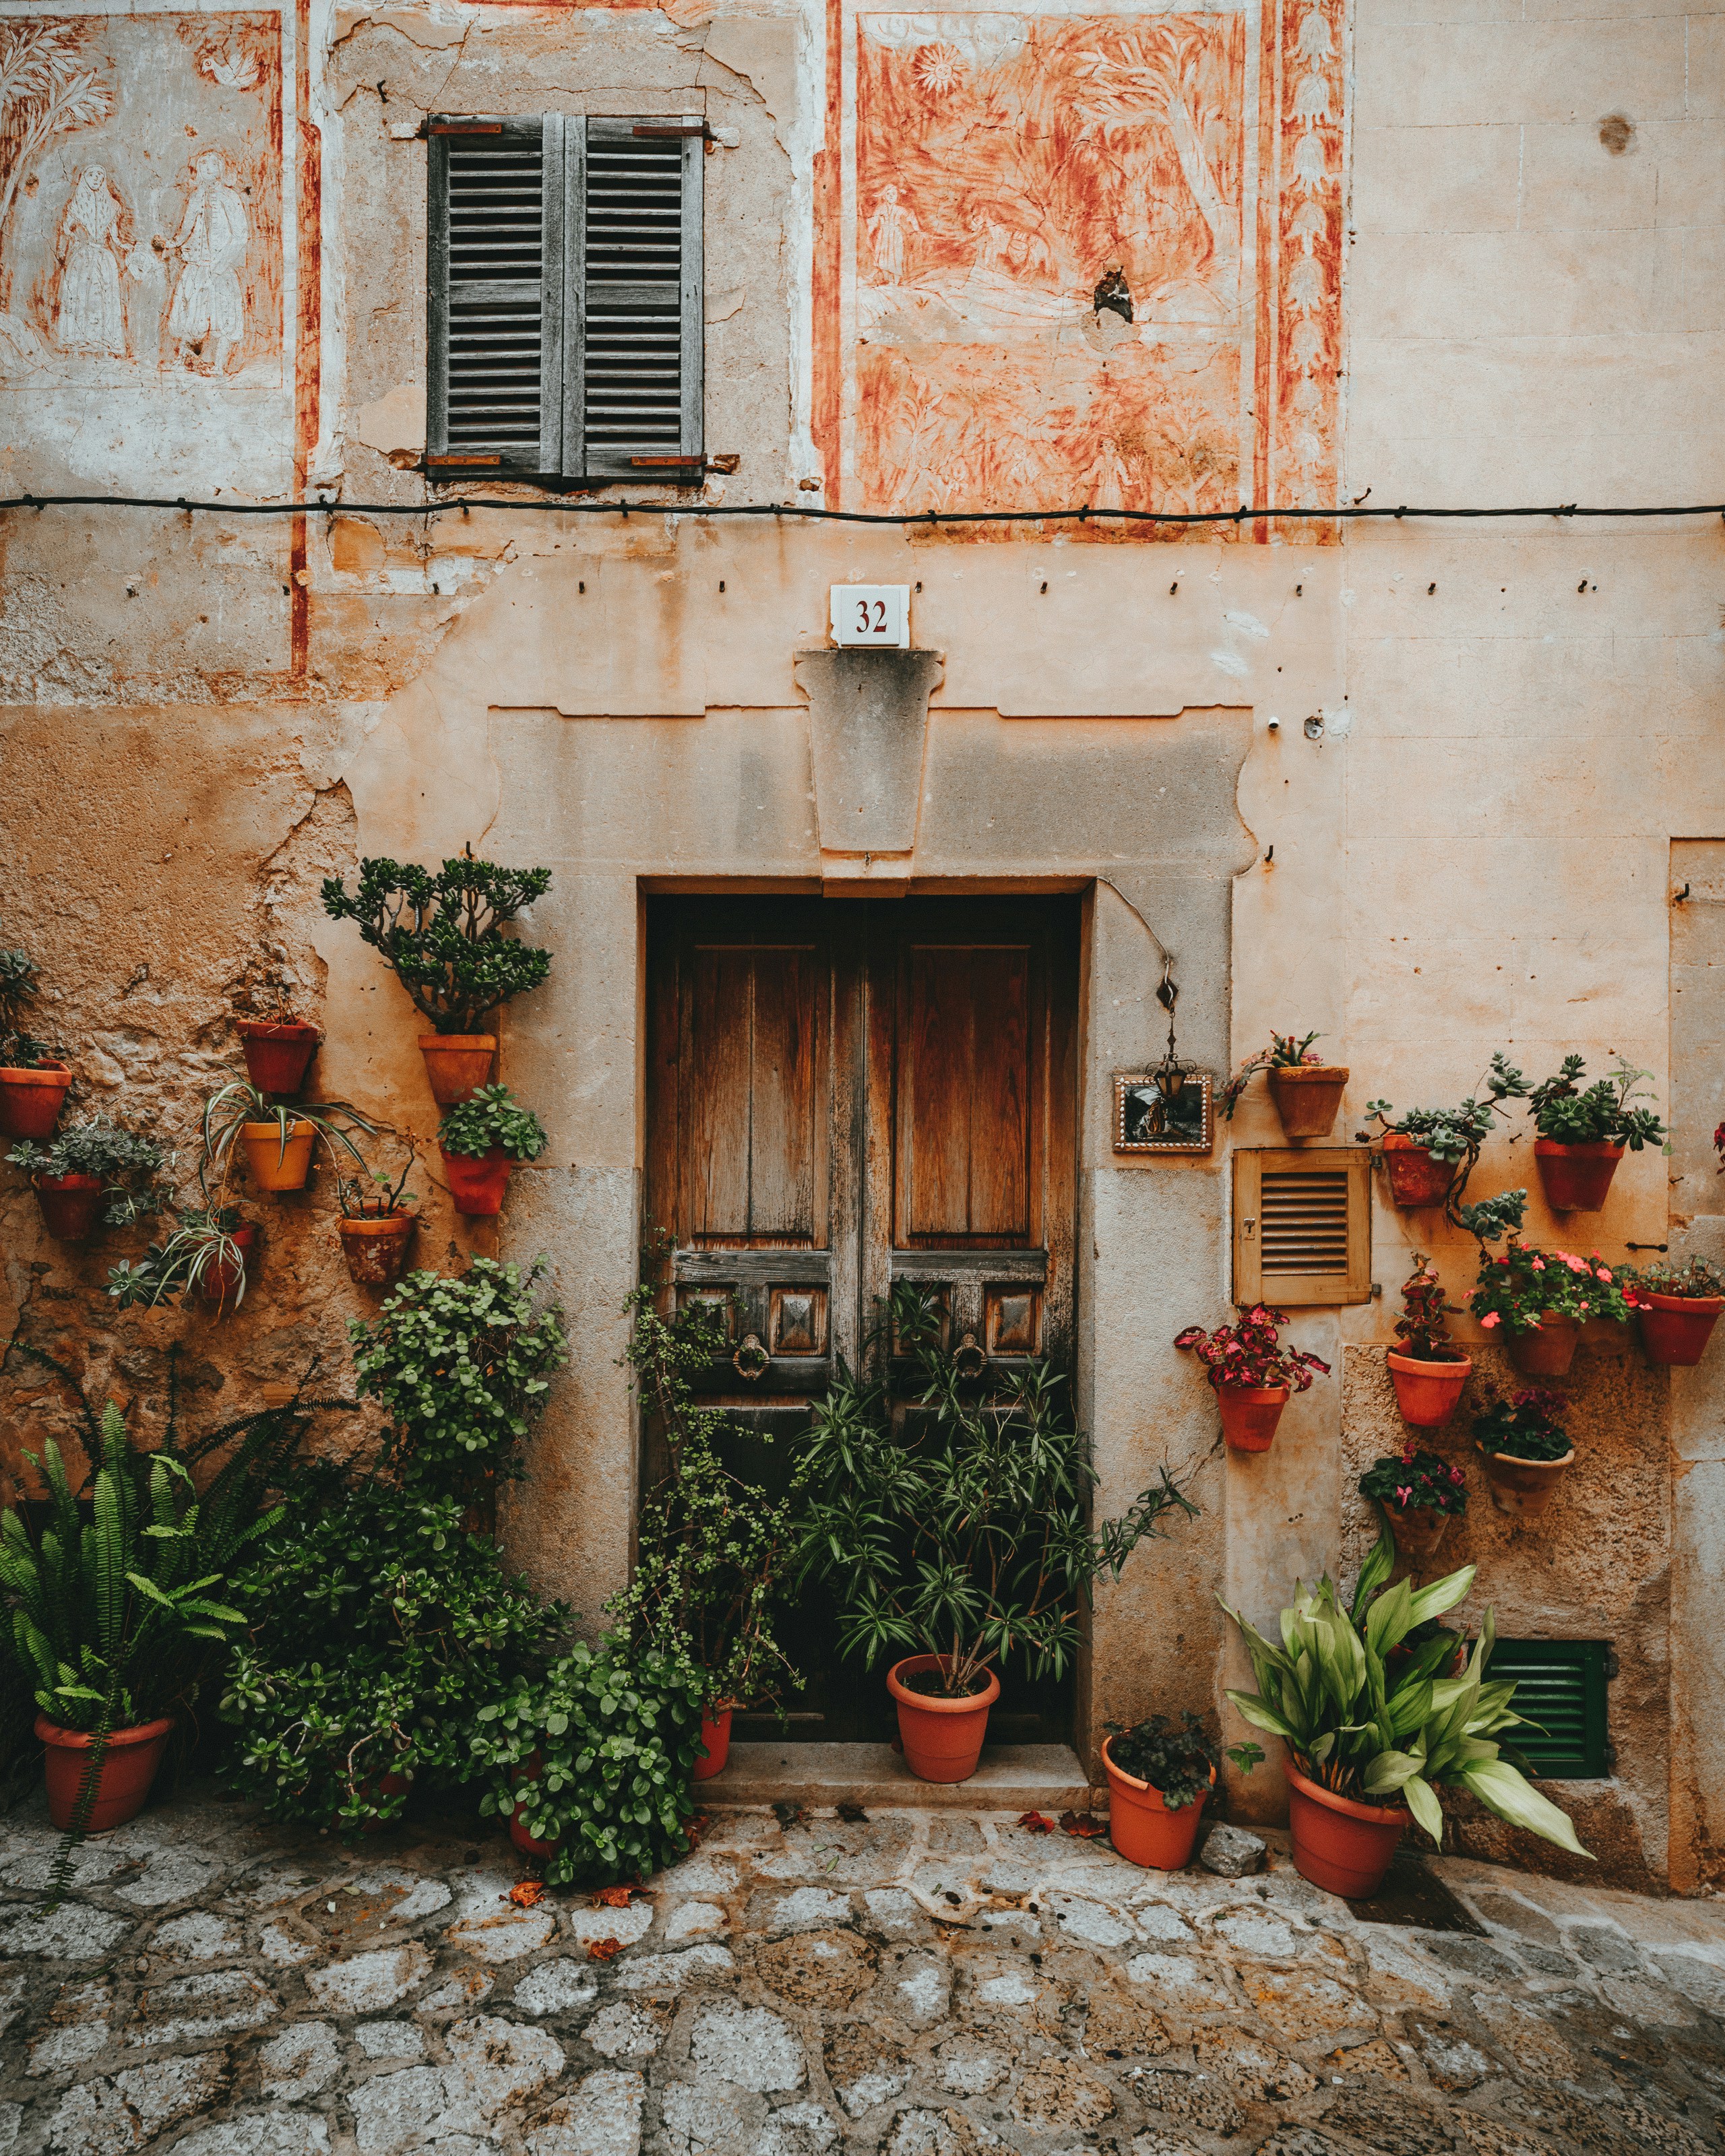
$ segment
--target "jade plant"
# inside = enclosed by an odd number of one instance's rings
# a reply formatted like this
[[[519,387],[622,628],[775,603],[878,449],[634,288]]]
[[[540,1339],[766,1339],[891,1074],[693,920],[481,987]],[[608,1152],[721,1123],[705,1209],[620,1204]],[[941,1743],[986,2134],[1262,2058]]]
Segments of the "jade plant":
[[[353,921],[366,942],[380,952],[434,1032],[441,1034],[478,1034],[489,1014],[514,997],[541,984],[548,975],[551,953],[505,934],[505,928],[550,886],[550,870],[516,870],[474,859],[470,848],[462,856],[446,860],[437,871],[385,858],[362,860],[355,891],[350,894],[341,877],[329,877],[321,886],[322,902],[331,918]]]
[[[1178,1810],[1203,1796],[1209,1789],[1218,1762],[1217,1750],[1200,1716],[1188,1710],[1177,1727],[1164,1715],[1153,1715],[1128,1727],[1111,1722],[1105,1725],[1110,1734],[1109,1757],[1122,1772],[1148,1784],[1158,1792],[1168,1810]]]
[[[101,1181],[105,1223],[110,1226],[128,1226],[160,1210],[167,1198],[167,1178],[172,1156],[154,1140],[105,1116],[92,1113],[66,1126],[45,1144],[27,1140],[18,1142],[7,1155],[8,1163],[31,1178],[55,1181],[71,1176],[95,1177]]]
[[[497,1084],[479,1087],[464,1101],[448,1111],[439,1127],[438,1142],[445,1153],[481,1159],[495,1152],[514,1162],[536,1161],[545,1151],[549,1139],[536,1115],[517,1102],[507,1086]]]
[[[1609,1143],[1638,1152],[1666,1139],[1666,1127],[1654,1108],[1634,1105],[1646,1091],[1653,1074],[1620,1059],[1609,1075],[1584,1088],[1585,1061],[1579,1054],[1564,1057],[1558,1071],[1532,1090],[1528,1104],[1540,1138],[1567,1145]]]

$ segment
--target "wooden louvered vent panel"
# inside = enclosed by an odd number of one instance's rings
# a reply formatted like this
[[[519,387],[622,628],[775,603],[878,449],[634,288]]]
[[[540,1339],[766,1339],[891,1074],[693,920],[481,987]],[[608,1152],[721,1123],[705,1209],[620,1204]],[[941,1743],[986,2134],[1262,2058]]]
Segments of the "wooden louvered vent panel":
[[[1367,1301],[1370,1294],[1368,1158],[1358,1148],[1325,1147],[1235,1152],[1235,1300],[1241,1304],[1262,1300],[1278,1305],[1340,1304]]]
[[[1611,1757],[1607,1740],[1606,1681],[1609,1650],[1604,1642],[1498,1640],[1486,1672],[1491,1681],[1516,1680],[1513,1710],[1534,1726],[1502,1732],[1502,1740],[1524,1753],[1538,1775],[1548,1779],[1592,1779],[1607,1774]]]
[[[512,462],[538,465],[542,408],[542,318],[544,162],[541,143],[478,136],[450,138],[448,149],[448,281],[447,443],[450,454],[499,450]]]
[[[625,467],[634,457],[677,456],[684,444],[684,146],[679,140],[614,139],[590,126],[587,151],[585,224],[586,308],[583,426],[588,470]]]

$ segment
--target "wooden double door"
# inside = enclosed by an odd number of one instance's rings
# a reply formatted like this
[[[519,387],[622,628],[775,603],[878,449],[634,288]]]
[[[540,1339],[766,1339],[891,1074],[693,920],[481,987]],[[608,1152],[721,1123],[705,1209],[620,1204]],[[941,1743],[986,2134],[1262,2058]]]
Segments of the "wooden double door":
[[[696,1296],[726,1304],[731,1337],[701,1388],[734,1419],[739,1470],[773,1487],[785,1481],[810,1408],[842,1359],[854,1369],[893,1283],[910,1280],[941,1296],[950,1346],[979,1373],[1046,1356],[1070,1367],[1072,1343],[1078,905],[1070,898],[868,901],[761,897],[656,899],[649,903],[645,1228],[671,1237],[670,1276],[680,1303]],[[879,1739],[891,1729],[884,1681],[837,1657],[830,1609],[814,1595],[785,1633],[807,1684],[790,1705],[790,1737],[829,1741]],[[1070,1684],[1031,1686],[1017,1672],[990,1725],[995,1742],[1063,1741],[1070,1735]],[[786,1735],[775,1716],[737,1717],[738,1736]],[[663,1466],[650,1430],[644,1434],[643,1474],[650,1481]]]

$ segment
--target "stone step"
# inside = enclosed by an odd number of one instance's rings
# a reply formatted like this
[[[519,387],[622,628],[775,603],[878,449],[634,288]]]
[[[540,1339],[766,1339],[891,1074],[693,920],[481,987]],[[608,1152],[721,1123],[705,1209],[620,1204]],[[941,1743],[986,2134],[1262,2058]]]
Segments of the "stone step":
[[[696,1785],[697,1801],[706,1807],[750,1808],[782,1801],[817,1809],[848,1802],[884,1808],[943,1808],[992,1811],[1106,1810],[1107,1792],[1091,1787],[1076,1753],[1069,1747],[1050,1744],[984,1746],[977,1773],[965,1783],[942,1784],[921,1781],[889,1744],[767,1742],[732,1743],[723,1772]]]

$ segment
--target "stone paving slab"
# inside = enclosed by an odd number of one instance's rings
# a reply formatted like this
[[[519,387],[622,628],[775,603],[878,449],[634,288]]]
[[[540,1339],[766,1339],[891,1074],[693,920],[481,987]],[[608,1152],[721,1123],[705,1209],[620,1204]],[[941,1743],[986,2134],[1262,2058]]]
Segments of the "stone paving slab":
[[[1479,1937],[1368,1923],[1295,1876],[1276,1836],[1265,1873],[1241,1879],[1138,1871],[1101,1842],[1025,1830],[1009,1812],[886,1810],[859,1820],[716,1811],[692,1856],[617,1908],[577,1892],[510,1898],[523,1872],[501,1835],[459,1822],[401,1828],[349,1846],[193,1792],[83,1849],[71,1899],[50,1916],[42,1907],[53,1838],[37,1799],[0,1823],[0,2156],[963,2156],[1011,2150],[1024,2156],[1624,2156],[1718,2149],[1725,2112],[1725,1907],[1589,1892],[1480,1865],[1444,1863],[1441,1874],[1485,1927]]]

